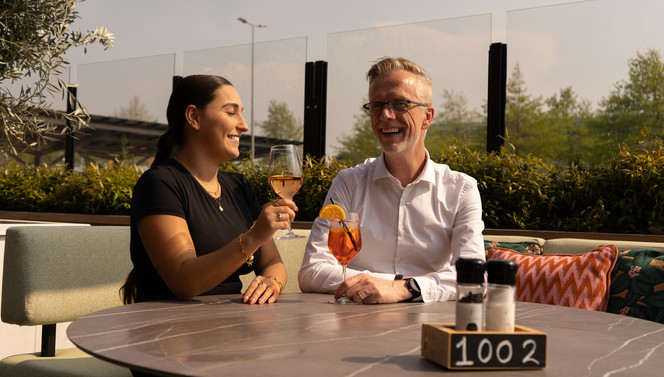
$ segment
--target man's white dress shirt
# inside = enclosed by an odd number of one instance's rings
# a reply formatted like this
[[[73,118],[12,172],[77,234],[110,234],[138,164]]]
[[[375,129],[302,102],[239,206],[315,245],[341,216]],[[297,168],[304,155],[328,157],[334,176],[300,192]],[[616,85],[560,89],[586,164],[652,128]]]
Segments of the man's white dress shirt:
[[[456,284],[456,272],[454,264],[458,258],[485,258],[482,234],[483,228],[481,200],[475,179],[465,174],[451,170],[447,165],[434,163],[427,154],[426,164],[419,177],[405,187],[388,172],[383,156],[369,159],[355,167],[342,170],[334,179],[326,197],[325,204],[330,204],[332,200],[347,212],[356,212],[360,218],[362,244],[359,254],[349,263],[346,278],[362,273],[386,280],[393,280],[396,274],[415,276],[422,293],[423,302],[455,300]],[[317,218],[313,224],[298,278],[302,292],[333,293],[342,282],[342,268],[328,249],[329,220]]]

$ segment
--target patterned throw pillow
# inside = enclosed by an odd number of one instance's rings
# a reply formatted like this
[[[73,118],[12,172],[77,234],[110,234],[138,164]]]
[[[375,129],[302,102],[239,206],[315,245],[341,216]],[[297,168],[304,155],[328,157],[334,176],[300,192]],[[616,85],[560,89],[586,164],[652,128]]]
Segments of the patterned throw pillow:
[[[516,280],[517,300],[531,302],[566,306],[599,311],[605,311],[609,296],[610,273],[616,261],[618,250],[614,245],[601,246],[590,252],[576,255],[559,254],[541,255],[531,255],[519,253],[513,250],[502,248],[495,248],[489,249],[488,259],[511,259],[517,262],[518,268]]]
[[[485,240],[484,243],[485,251],[488,256],[488,250],[491,248],[497,247],[509,249],[514,250],[521,253],[528,254],[537,255],[541,255],[543,251],[542,246],[535,242],[530,242],[526,241],[520,242],[501,242],[497,241]]]
[[[614,269],[611,274],[611,286],[607,312],[619,314],[664,323],[664,251],[641,249],[637,250],[628,250],[620,253]]]

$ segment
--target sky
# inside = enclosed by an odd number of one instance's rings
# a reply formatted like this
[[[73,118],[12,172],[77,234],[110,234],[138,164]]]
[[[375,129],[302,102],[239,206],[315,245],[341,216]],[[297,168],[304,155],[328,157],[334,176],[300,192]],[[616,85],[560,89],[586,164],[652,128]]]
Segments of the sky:
[[[270,100],[286,101],[300,122],[303,117],[304,63],[321,60],[328,61],[327,154],[334,154],[338,139],[348,135],[366,97],[367,85],[364,75],[372,62],[384,55],[399,55],[412,59],[427,69],[434,83],[434,107],[440,104],[443,89],[463,94],[471,107],[479,110],[486,99],[487,53],[491,42],[508,43],[508,75],[517,63],[533,95],[547,97],[570,85],[579,96],[596,103],[612,89],[614,83],[626,77],[628,59],[648,48],[664,49],[664,27],[660,21],[664,11],[664,3],[659,0],[610,0],[578,1],[552,0],[423,0],[407,2],[393,0],[327,1],[295,0],[252,0],[238,1],[216,0],[87,0],[77,6],[81,18],[74,26],[89,30],[102,25],[115,34],[115,48],[105,51],[98,46],[89,46],[85,55],[80,47],[67,54],[73,68],[69,79],[81,85],[79,96],[93,114],[111,115],[134,95],[146,103],[158,121],[165,122],[164,110],[170,93],[170,76],[206,72],[224,76],[234,83],[244,102],[246,119],[250,121],[251,98],[250,65],[251,27],[238,21],[238,16],[267,27],[254,29],[255,55],[254,117],[256,124],[265,118]]]

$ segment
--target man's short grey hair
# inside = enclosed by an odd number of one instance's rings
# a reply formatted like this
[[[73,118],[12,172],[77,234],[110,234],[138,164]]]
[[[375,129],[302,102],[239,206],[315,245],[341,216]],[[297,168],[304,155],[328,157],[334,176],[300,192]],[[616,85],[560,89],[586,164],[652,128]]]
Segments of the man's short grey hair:
[[[370,85],[376,77],[391,73],[395,71],[404,70],[412,73],[418,76],[423,87],[423,91],[421,94],[424,100],[430,105],[432,101],[432,85],[431,80],[425,69],[413,62],[405,58],[399,57],[383,57],[371,66],[366,76]]]

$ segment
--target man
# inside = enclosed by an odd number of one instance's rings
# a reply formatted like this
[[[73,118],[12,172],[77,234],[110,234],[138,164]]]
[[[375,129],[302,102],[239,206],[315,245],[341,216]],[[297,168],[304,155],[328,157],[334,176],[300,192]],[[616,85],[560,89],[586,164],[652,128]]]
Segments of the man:
[[[424,141],[427,131],[434,117],[431,82],[425,70],[407,59],[387,57],[380,60],[372,66],[367,75],[369,82],[369,102],[363,106],[371,118],[373,132],[383,151],[379,158],[367,159],[363,164],[341,171],[333,181],[326,198],[325,205],[333,201],[347,212],[356,212],[360,217],[362,248],[347,269],[347,280],[342,282],[342,268],[328,250],[327,241],[329,220],[317,218],[313,225],[298,278],[301,290],[307,292],[334,293],[337,298],[343,295],[356,302],[371,303],[390,303],[406,301],[441,301],[455,299],[456,273],[454,264],[458,258],[484,258],[483,227],[480,195],[474,179],[430,160]]]

